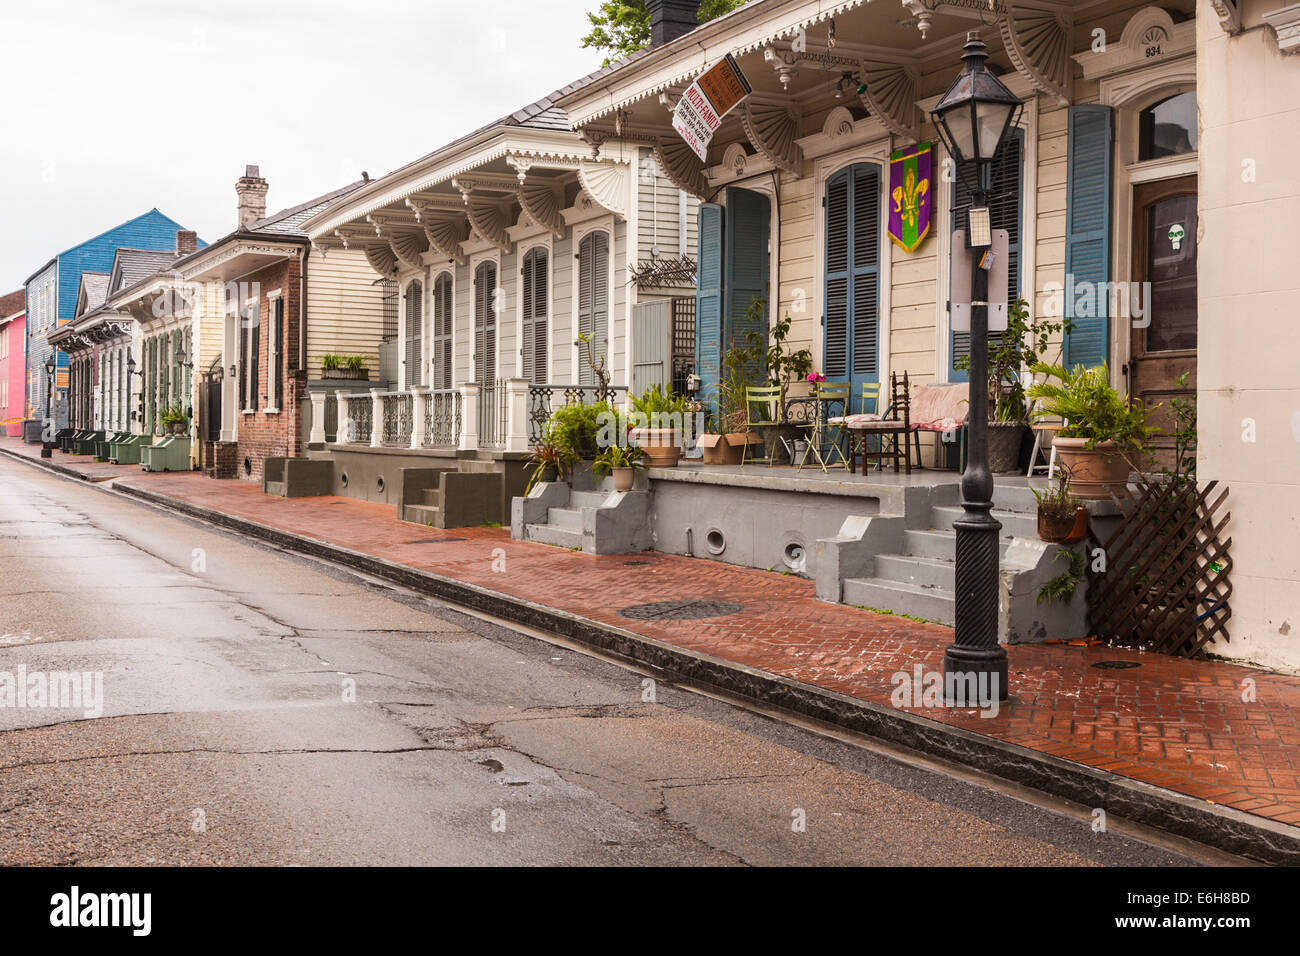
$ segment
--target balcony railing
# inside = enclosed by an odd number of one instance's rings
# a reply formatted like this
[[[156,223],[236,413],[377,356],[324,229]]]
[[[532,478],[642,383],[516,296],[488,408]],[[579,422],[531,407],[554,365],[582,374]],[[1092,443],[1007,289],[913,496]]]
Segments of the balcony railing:
[[[461,419],[461,393],[457,390],[434,390],[421,395],[424,405],[424,433],[422,443],[424,447],[454,447],[458,445],[462,426]]]
[[[538,384],[530,386],[528,393],[528,445],[533,448],[542,443],[546,424],[555,408],[568,405],[592,403],[603,400],[617,405],[627,393],[627,387],[604,387],[589,385]]]
[[[329,430],[337,415],[333,438],[336,443],[374,447],[482,449],[522,452],[541,444],[547,420],[557,407],[603,400],[618,403],[626,394],[627,388],[556,384],[531,384],[521,379],[499,379],[487,384],[467,383],[453,389],[432,390],[419,387],[408,391],[314,392],[311,442],[323,443],[330,440]]]
[[[403,447],[409,447],[411,443],[413,420],[413,395],[409,392],[393,392],[380,395],[382,414],[382,423],[381,440],[384,445]]]

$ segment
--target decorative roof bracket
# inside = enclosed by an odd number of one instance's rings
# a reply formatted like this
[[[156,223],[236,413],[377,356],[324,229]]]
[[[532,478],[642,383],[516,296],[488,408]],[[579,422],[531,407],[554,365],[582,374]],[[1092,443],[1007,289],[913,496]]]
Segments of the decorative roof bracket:
[[[746,136],[757,152],[771,162],[777,169],[798,176],[803,158],[802,151],[797,141],[800,134],[798,113],[787,98],[754,94],[746,98],[742,105],[741,120]]]
[[[916,102],[919,70],[909,64],[873,59],[864,59],[860,66],[863,88],[860,98],[865,107],[891,132],[907,141],[916,141],[918,134],[917,111]]]
[[[1063,104],[1070,102],[1072,67],[1072,21],[1063,13],[1013,2],[1008,4],[1005,14],[999,22],[1005,49],[1017,71],[1026,77],[1037,91],[1053,97]]]

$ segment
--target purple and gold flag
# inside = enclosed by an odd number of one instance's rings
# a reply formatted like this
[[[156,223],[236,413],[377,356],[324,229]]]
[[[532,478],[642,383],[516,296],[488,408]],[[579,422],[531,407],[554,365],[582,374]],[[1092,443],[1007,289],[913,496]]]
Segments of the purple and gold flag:
[[[896,151],[890,156],[889,237],[907,252],[916,250],[929,233],[932,220],[932,143],[924,143],[917,146]]]

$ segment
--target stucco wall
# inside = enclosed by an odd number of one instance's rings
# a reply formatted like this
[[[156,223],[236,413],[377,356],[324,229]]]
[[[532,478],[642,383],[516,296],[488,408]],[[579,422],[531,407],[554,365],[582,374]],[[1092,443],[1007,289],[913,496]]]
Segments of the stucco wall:
[[[1198,96],[1200,119],[1199,357],[1198,361],[1199,475],[1202,481],[1219,480],[1230,488],[1233,582],[1231,642],[1215,652],[1272,666],[1300,669],[1300,409],[1300,371],[1293,331],[1300,288],[1300,242],[1296,230],[1300,207],[1300,56],[1281,56],[1273,32],[1259,20],[1260,12],[1278,7],[1277,1],[1243,3],[1243,35],[1231,39],[1224,33],[1207,0],[1198,6]]]

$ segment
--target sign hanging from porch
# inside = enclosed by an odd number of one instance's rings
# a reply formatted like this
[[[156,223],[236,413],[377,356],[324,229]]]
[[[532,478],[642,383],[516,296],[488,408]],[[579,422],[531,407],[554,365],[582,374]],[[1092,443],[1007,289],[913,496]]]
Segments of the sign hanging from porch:
[[[925,143],[890,153],[890,210],[888,231],[891,239],[907,252],[915,251],[926,238],[931,228],[933,143]]]
[[[707,152],[710,141],[721,125],[723,117],[753,91],[732,55],[727,54],[725,58],[701,74],[681,96],[674,111],[672,126],[702,161],[707,163]]]

